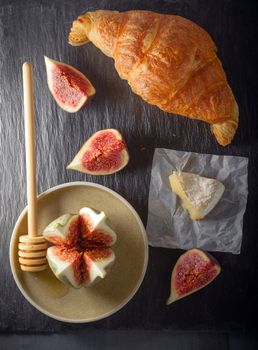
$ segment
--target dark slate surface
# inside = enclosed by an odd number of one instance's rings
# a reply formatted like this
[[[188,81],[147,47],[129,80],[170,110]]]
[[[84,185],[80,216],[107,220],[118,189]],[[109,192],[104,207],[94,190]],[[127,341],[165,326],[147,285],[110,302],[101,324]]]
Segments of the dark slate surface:
[[[257,326],[257,299],[258,291],[257,272],[258,250],[257,237],[258,215],[258,191],[257,180],[258,172],[257,93],[256,68],[258,56],[256,30],[257,1],[172,0],[168,1],[63,1],[1,0],[0,5],[0,70],[1,74],[0,103],[1,162],[0,173],[1,188],[0,283],[0,332],[51,332],[90,328],[117,329],[141,328],[148,329],[193,330],[255,330]],[[122,195],[136,208],[145,225],[147,217],[147,202],[152,158],[155,147],[163,147],[198,152],[249,156],[249,196],[247,209],[244,219],[244,235],[241,255],[214,253],[222,266],[222,273],[210,288],[205,289],[167,308],[165,301],[168,295],[171,268],[182,251],[151,248],[147,273],[141,288],[131,302],[116,314],[104,320],[90,324],[78,325],[65,324],[51,319],[37,311],[22,297],[13,280],[8,261],[9,242],[12,230],[19,214],[26,204],[24,134],[22,95],[21,65],[26,59],[33,62],[35,79],[38,181],[39,193],[55,185],[72,181],[92,181],[108,186]],[[119,79],[111,61],[92,45],[75,48],[67,45],[67,37],[73,19],[87,10],[93,10],[99,8],[124,10],[133,9],[147,9],[184,16],[196,22],[209,32],[217,44],[222,62],[240,108],[240,126],[233,144],[225,148],[219,146],[211,135],[207,124],[175,116],[171,116],[144,102],[131,92],[126,82]],[[96,177],[65,170],[65,167],[88,137],[98,129],[115,127],[123,133],[128,144],[131,160],[126,170],[111,176]],[[96,87],[97,94],[88,108],[74,115],[62,111],[53,100],[47,88],[43,54],[73,65],[86,74]]]
[[[129,330],[102,330],[98,329],[87,332],[80,330],[70,332],[63,334],[53,334],[7,335],[0,335],[0,344],[4,350],[30,349],[37,348],[37,350],[54,349],[59,348],[63,350],[70,350],[72,344],[72,349],[81,350],[95,350],[99,349],[112,350],[118,349],[129,350],[140,350],[144,349],[153,350],[165,349],[182,350],[257,350],[258,346],[258,339],[256,335],[247,333],[243,334],[235,333],[228,334],[217,332],[201,332],[181,331],[177,332],[171,331]]]

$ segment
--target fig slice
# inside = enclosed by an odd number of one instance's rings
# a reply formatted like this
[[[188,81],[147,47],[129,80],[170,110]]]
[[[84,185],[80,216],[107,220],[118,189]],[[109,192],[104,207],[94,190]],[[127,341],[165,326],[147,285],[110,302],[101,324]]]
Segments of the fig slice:
[[[73,214],[64,214],[53,221],[45,228],[43,232],[43,236],[50,242],[57,245],[63,245],[72,247],[76,244],[79,238],[79,231],[80,219],[79,215]]]
[[[199,290],[207,285],[213,281],[217,277],[221,270],[219,263],[209,254],[199,249],[195,248],[185,252],[185,253],[180,256],[175,265],[172,272],[171,281],[171,292],[169,297],[167,301],[167,305],[172,303],[193,293]]]
[[[119,171],[124,168],[127,164],[129,160],[129,155],[127,149],[126,144],[122,136],[118,130],[114,129],[105,129],[97,132],[92,135],[85,143],[72,161],[67,167],[67,169],[71,169],[83,172],[88,174],[99,175],[105,175],[112,174]]]
[[[53,246],[48,248],[47,253],[47,259],[50,267],[57,278],[65,284],[69,284],[75,288],[80,288],[82,284],[83,280],[82,269],[81,267],[82,263],[82,253],[77,250],[73,248],[69,249],[70,248],[65,248],[61,246]]]
[[[82,237],[86,240],[87,244],[93,243],[93,244],[109,246],[113,245],[116,241],[116,233],[113,231],[108,223],[108,219],[104,212],[99,213],[94,210],[90,208],[84,207],[79,212],[81,220],[81,231]]]
[[[47,80],[49,89],[52,95],[59,106],[64,110],[68,112],[73,113],[78,111],[87,104],[95,93],[95,89],[89,80],[80,71],[69,65],[62,62],[57,61],[44,56],[47,74]]]
[[[84,271],[84,280],[83,285],[86,287],[93,284],[97,283],[99,280],[104,278],[115,260],[115,255],[113,251],[109,248],[101,247],[95,247],[97,248],[90,249],[84,252],[83,256],[85,268]]]

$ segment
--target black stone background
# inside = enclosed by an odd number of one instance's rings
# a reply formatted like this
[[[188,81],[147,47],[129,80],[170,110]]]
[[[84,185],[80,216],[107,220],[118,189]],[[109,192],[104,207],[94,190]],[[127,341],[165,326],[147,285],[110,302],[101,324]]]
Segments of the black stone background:
[[[0,333],[35,332],[62,332],[80,329],[97,329],[114,330],[121,329],[239,331],[254,331],[257,327],[257,299],[258,291],[257,272],[258,250],[257,238],[258,214],[258,192],[257,179],[258,173],[257,90],[257,1],[214,0],[128,1],[121,0],[103,1],[0,0],[0,152],[1,156],[0,177],[1,228],[0,239]],[[8,255],[10,238],[15,223],[26,202],[24,131],[21,65],[26,60],[33,62],[35,85],[35,108],[37,139],[37,172],[39,193],[58,184],[73,181],[90,181],[102,184],[118,192],[132,204],[146,225],[150,175],[153,152],[156,147],[207,153],[249,156],[249,195],[247,209],[245,214],[242,250],[240,255],[217,253],[212,254],[221,262],[222,273],[210,286],[187,298],[167,307],[165,301],[168,295],[171,269],[182,251],[169,249],[151,248],[148,269],[143,284],[133,299],[121,310],[109,318],[89,324],[66,324],[49,318],[32,307],[23,297],[16,286],[11,274]],[[91,44],[76,48],[67,44],[67,37],[73,20],[83,12],[102,8],[118,10],[146,9],[183,16],[194,21],[208,31],[217,44],[219,55],[240,108],[240,125],[233,143],[225,148],[219,146],[211,135],[207,124],[177,116],[172,116],[146,103],[131,92],[127,82],[120,80],[111,59],[105,56]],[[119,129],[127,141],[131,159],[126,169],[114,175],[97,177],[64,169],[87,138],[97,130],[110,127]],[[87,108],[73,115],[62,111],[54,101],[47,88],[46,75],[43,54],[75,66],[89,77],[98,92]]]

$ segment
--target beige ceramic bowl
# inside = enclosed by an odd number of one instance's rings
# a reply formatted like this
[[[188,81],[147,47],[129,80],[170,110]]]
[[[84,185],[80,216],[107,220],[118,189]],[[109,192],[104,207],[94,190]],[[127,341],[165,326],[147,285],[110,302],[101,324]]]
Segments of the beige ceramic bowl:
[[[65,213],[77,213],[79,209],[86,206],[105,212],[109,218],[117,234],[117,241],[113,247],[116,257],[115,263],[105,278],[95,285],[88,288],[74,289],[63,284],[55,277],[49,267],[45,271],[36,273],[22,272],[19,267],[18,256],[18,244],[19,236],[27,232],[27,207],[21,213],[13,231],[10,244],[10,262],[13,275],[17,285],[21,292],[28,301],[41,312],[53,318],[66,322],[81,323],[95,321],[107,317],[122,308],[134,295],[140,286],[145,274],[148,260],[148,247],[145,229],[137,213],[128,202],[115,192],[103,186],[97,184],[84,182],[74,182],[57,186],[46,191],[38,197],[39,231],[42,232],[45,226],[57,217]]]

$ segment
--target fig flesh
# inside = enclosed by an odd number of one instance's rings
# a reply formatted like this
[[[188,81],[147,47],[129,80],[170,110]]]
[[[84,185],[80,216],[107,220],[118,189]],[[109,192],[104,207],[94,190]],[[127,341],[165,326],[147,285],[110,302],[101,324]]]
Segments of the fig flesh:
[[[221,270],[219,263],[211,256],[207,253],[199,249],[195,248],[186,252],[180,256],[175,265],[172,272],[171,281],[171,292],[169,297],[167,301],[167,305],[172,303],[193,293],[201,289],[213,281],[217,276]]]
[[[69,65],[49,58],[45,56],[45,62],[47,74],[47,78],[48,86],[52,95],[59,106],[66,111],[72,113],[79,111],[83,107],[89,102],[92,97],[96,93],[95,89],[89,80],[79,71],[73,67]]]
[[[112,174],[121,170],[126,166],[129,160],[129,155],[127,149],[126,144],[121,134],[117,130],[113,129],[105,129],[97,132],[92,135],[85,143],[72,161],[67,167],[67,169],[71,169],[83,172],[88,174],[99,175],[105,175]]]
[[[110,227],[108,224],[108,220],[104,212],[98,213],[92,209],[85,207],[80,210],[79,212],[81,219],[81,234],[83,238],[89,242],[98,242],[104,245],[109,246],[113,245],[116,241],[116,235],[114,231]]]
[[[47,259],[50,267],[57,278],[64,283],[70,284],[73,288],[87,287],[99,280],[105,277],[107,272],[115,260],[115,254],[110,248],[116,241],[116,234],[109,225],[107,218],[104,212],[99,213],[91,208],[81,208],[79,215],[73,214],[64,214],[50,223],[43,232],[43,235],[47,240],[55,245],[47,249]]]
[[[44,237],[50,242],[57,245],[65,245],[63,246],[71,247],[75,245],[79,238],[79,226],[80,224],[79,215],[73,214],[64,214],[56,219],[47,226],[44,230]]]
[[[78,249],[58,246],[53,246],[47,249],[47,257],[50,267],[57,278],[65,284],[70,284],[73,288],[87,287],[95,284],[98,280],[103,279],[106,275],[108,270],[114,261],[115,257],[114,253],[110,248],[100,247],[91,248],[83,252]]]

